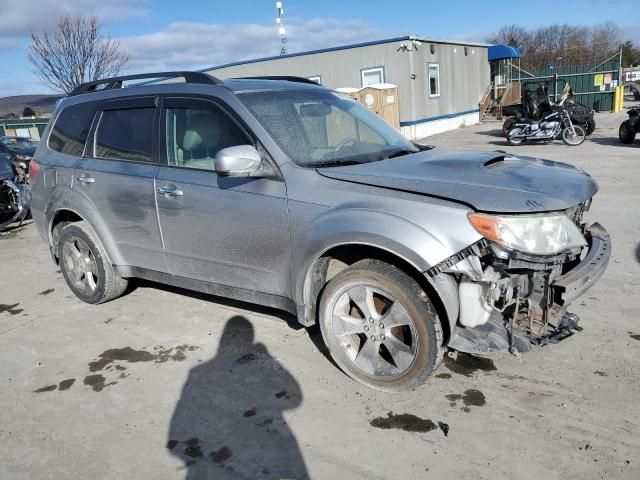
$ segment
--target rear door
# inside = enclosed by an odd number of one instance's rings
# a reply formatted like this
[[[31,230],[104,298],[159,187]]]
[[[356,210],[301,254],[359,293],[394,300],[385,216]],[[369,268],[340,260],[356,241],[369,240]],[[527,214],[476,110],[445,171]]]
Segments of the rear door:
[[[158,212],[169,270],[175,275],[253,291],[288,297],[290,255],[289,248],[289,231],[285,183],[277,173],[266,178],[234,178],[217,176],[214,166],[214,158],[219,150],[230,146],[251,144],[256,145],[256,141],[230,110],[218,101],[194,97],[166,97],[163,103],[161,122],[161,147],[165,165],[159,168],[156,180]]]
[[[72,201],[81,211],[89,209],[93,215],[95,227],[113,242],[111,249],[113,263],[166,272],[163,248],[156,214],[154,178],[157,170],[157,130],[159,111],[157,107],[158,96],[141,96],[117,99],[103,102],[98,112],[85,156],[74,168],[74,184]]]

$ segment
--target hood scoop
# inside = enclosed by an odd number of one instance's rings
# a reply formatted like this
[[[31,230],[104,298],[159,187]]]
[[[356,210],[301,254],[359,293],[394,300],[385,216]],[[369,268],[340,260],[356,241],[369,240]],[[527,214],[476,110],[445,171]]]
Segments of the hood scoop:
[[[520,161],[520,159],[519,158],[512,155],[505,154],[503,155],[497,156],[489,159],[484,162],[483,165],[485,167],[489,167],[493,165],[511,161]]]

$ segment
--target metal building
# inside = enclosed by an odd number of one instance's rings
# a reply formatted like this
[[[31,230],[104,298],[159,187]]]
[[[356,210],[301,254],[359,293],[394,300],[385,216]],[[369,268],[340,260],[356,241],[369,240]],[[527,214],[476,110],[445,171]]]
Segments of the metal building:
[[[410,139],[419,138],[479,122],[479,103],[490,82],[490,73],[488,59],[488,45],[476,43],[432,39],[414,36],[406,36],[375,41],[232,63],[202,70],[222,78],[251,76],[292,75],[310,78],[332,88],[359,88],[374,84],[393,84],[398,86],[400,125],[402,133]]]

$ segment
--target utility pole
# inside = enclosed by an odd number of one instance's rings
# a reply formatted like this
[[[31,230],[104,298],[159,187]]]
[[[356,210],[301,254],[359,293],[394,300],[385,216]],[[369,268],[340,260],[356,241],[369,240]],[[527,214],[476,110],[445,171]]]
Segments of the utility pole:
[[[280,55],[286,55],[287,52],[286,47],[287,40],[286,35],[286,30],[283,21],[284,14],[284,10],[282,1],[276,1],[276,6],[277,14],[276,23],[278,26],[278,32],[281,38],[281,44],[282,44],[281,48]]]

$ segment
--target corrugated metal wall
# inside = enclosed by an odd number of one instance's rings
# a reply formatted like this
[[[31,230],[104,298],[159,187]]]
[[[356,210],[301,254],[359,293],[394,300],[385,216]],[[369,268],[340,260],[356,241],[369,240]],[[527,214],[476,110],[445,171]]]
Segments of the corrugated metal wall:
[[[292,75],[305,77],[320,76],[323,84],[331,88],[348,87],[362,87],[361,70],[384,66],[385,82],[399,86],[399,99],[400,121],[404,123],[476,110],[481,96],[489,81],[488,48],[476,46],[467,46],[467,55],[465,55],[465,46],[442,43],[435,43],[434,54],[431,53],[430,43],[414,46],[408,39],[390,42],[295,56],[288,56],[212,69],[207,71],[221,78],[268,75]],[[439,98],[430,98],[428,90],[427,66],[429,62],[438,63],[440,67],[440,85],[441,93]],[[415,73],[415,79],[410,78]]]
[[[554,99],[554,76],[557,75],[559,79],[557,83],[557,97],[560,97],[564,83],[559,80],[564,80],[570,84],[578,102],[590,108],[598,108],[602,111],[609,111],[613,109],[613,102],[615,86],[613,82],[618,80],[619,62],[608,62],[595,68],[591,66],[576,66],[558,67],[554,69],[536,69],[530,72],[538,81],[550,81],[549,88],[549,94],[552,100]],[[522,82],[531,81],[535,79],[522,75]]]

